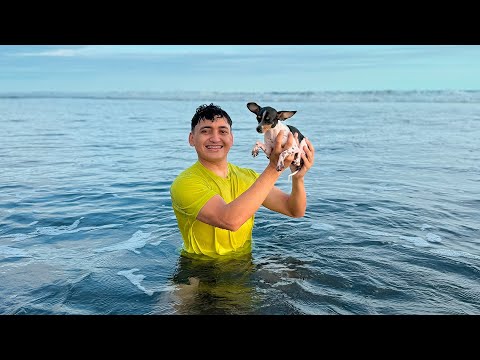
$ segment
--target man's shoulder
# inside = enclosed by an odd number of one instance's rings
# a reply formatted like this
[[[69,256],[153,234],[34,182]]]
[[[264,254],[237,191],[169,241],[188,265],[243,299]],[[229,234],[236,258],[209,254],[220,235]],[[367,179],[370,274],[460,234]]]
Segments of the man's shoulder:
[[[178,175],[172,183],[170,187],[170,194],[173,202],[177,201],[182,198],[187,197],[194,193],[194,189],[198,187],[199,182],[192,178],[181,174]]]
[[[194,164],[180,172],[176,177],[173,182],[174,183],[186,180],[186,179],[197,178],[201,178],[201,173],[199,172],[197,164],[196,163]]]

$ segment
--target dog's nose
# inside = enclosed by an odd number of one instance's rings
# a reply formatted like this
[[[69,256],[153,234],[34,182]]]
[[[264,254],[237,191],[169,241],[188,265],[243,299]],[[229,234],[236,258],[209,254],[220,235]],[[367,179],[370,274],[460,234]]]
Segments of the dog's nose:
[[[256,129],[257,132],[259,133],[263,133],[263,131],[261,130],[263,130],[262,127],[263,126],[258,126]]]

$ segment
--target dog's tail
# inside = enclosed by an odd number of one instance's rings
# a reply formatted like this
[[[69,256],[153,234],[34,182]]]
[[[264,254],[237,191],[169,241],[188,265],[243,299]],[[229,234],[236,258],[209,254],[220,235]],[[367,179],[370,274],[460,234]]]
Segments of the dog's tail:
[[[302,167],[298,167],[297,170],[296,170],[290,174],[288,176],[288,180],[291,181],[291,179],[297,172],[298,174],[298,172],[301,168]]]

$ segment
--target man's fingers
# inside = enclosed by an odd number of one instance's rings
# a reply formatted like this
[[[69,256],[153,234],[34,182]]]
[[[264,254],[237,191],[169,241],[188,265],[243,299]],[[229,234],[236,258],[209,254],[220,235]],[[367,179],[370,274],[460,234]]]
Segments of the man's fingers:
[[[308,162],[310,164],[310,168],[313,165],[314,161],[314,150],[315,150],[312,144],[309,139],[305,138],[306,140],[306,146],[304,146],[304,150],[305,154],[301,156],[304,160],[304,162]]]
[[[308,149],[309,150],[312,152],[314,151],[314,148],[312,144],[308,138],[305,138]]]

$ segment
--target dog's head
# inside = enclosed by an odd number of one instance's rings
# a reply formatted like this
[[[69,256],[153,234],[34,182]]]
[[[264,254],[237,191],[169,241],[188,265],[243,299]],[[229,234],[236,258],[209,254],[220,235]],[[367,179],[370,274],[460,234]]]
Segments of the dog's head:
[[[278,111],[273,108],[268,106],[264,107],[260,107],[259,105],[254,102],[247,103],[247,108],[256,115],[258,123],[256,130],[260,133],[264,133],[270,129],[275,127],[279,120],[283,121],[293,116],[297,111]]]

